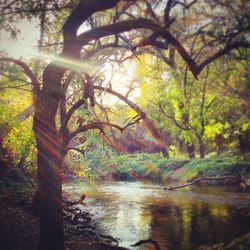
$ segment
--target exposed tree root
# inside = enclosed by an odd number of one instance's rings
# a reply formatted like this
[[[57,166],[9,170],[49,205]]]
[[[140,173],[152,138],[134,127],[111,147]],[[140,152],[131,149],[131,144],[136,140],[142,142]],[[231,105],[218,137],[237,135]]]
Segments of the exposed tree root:
[[[206,181],[223,180],[228,180],[230,179],[238,181],[240,184],[240,182],[244,182],[245,181],[240,178],[241,177],[233,176],[221,176],[219,177],[204,177],[198,178],[194,180],[191,182],[184,184],[176,186],[174,186],[164,187],[164,190],[172,190],[180,188],[182,188],[193,185],[202,181]]]
[[[100,234],[96,231],[91,223],[91,219],[89,213],[85,211],[78,207],[78,206],[83,204],[81,199],[75,201],[63,200],[64,205],[63,209],[64,213],[64,218],[67,224],[71,225],[75,228],[77,235],[82,235],[87,236],[90,240],[92,242],[96,245],[97,249],[101,249],[124,250],[130,250],[127,248],[119,246],[119,240],[109,235]],[[154,245],[156,250],[161,250],[159,244],[155,241],[151,239],[146,240],[141,240],[131,246],[135,247],[138,246],[149,243]]]
[[[109,235],[106,235],[100,234],[96,231],[95,230],[91,222],[90,214],[86,211],[85,211],[80,207],[78,206],[84,205],[82,197],[81,199],[74,201],[64,200],[64,205],[63,209],[64,215],[64,219],[68,225],[74,226],[73,227],[76,235],[82,235],[87,236],[90,240],[92,242],[99,248],[98,246],[102,247],[99,249],[117,249],[115,250],[123,249],[127,249],[125,248],[119,247],[119,240]]]

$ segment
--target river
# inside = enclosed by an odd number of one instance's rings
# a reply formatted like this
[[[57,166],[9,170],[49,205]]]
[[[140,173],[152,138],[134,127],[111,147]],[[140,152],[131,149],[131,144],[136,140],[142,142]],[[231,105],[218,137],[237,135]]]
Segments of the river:
[[[120,246],[128,247],[141,239],[145,239],[152,238],[158,242],[163,250],[169,249],[184,250],[192,250],[202,245],[214,244],[222,242],[228,242],[237,237],[241,236],[250,231],[250,194],[238,192],[224,187],[213,187],[195,186],[183,189],[172,191],[164,191],[162,186],[150,183],[134,182],[114,182],[84,183],[79,182],[69,183],[64,185],[64,190],[70,198],[74,199],[79,198],[81,193],[87,194],[86,204],[85,208],[91,213],[96,227],[99,231],[105,234],[111,235],[120,239]],[[148,250],[155,249],[147,245],[132,249],[141,250]]]

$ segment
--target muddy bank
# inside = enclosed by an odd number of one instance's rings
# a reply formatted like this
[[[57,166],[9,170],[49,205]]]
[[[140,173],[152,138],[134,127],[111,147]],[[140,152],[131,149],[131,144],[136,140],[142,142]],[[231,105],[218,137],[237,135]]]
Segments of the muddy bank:
[[[32,209],[27,209],[27,207],[22,207],[22,203],[17,200],[13,203],[9,203],[9,199],[5,200],[1,196],[0,209],[0,250],[35,250],[38,244],[39,238],[39,220],[33,213]],[[111,236],[101,235],[97,232],[92,224],[92,220],[90,214],[84,211],[82,204],[78,204],[75,202],[65,201],[64,204],[65,245],[68,250],[84,249],[93,250],[105,250],[110,249],[117,250],[122,249],[126,250],[127,249],[118,247],[118,241]]]

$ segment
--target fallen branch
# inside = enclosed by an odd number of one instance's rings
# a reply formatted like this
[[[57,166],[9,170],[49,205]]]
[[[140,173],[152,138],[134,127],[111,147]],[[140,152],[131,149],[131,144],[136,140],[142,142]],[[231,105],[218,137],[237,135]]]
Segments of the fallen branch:
[[[221,176],[219,177],[204,177],[198,178],[194,180],[193,181],[182,185],[174,186],[164,187],[164,190],[172,190],[180,188],[182,188],[193,185],[202,181],[208,180],[207,181],[213,180],[211,181],[216,180],[221,180],[234,179],[238,181],[238,182],[242,182],[243,180],[240,178],[236,176]]]
[[[155,250],[161,250],[160,246],[159,246],[158,242],[155,241],[151,239],[147,239],[149,240],[141,240],[138,242],[130,246],[134,247],[139,246],[144,244],[149,243],[155,246]]]

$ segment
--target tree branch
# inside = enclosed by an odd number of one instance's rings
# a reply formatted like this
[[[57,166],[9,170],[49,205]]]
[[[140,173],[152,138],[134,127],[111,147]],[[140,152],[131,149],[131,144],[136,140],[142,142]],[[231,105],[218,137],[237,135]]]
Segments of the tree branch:
[[[101,90],[105,92],[107,92],[117,97],[121,100],[127,104],[133,109],[141,116],[145,116],[145,114],[140,108],[137,104],[131,101],[127,98],[121,94],[115,91],[110,88],[106,88],[101,86],[98,86],[94,85],[94,89]]]
[[[100,38],[128,31],[135,29],[145,29],[158,30],[162,28],[159,25],[148,19],[142,18],[138,18],[140,19],[133,20],[129,20],[118,22],[119,23],[110,24],[95,28],[89,31],[83,33],[79,35],[77,39],[80,46],[83,46],[89,43],[90,41],[99,39]]]
[[[122,127],[116,124],[107,122],[98,121],[88,124],[84,125],[80,125],[71,135],[73,137],[80,133],[84,132],[91,129],[99,129],[102,133],[103,131],[103,127],[106,126],[114,127],[115,128],[122,132],[128,127],[140,121],[142,118],[143,117],[139,116],[133,121],[131,121],[124,126]]]
[[[196,67],[196,73],[199,74],[203,68],[209,64],[222,56],[226,54],[232,50],[238,48],[250,48],[250,43],[242,42],[235,42],[230,45],[226,45],[225,47],[203,61],[201,64]]]
[[[62,127],[66,126],[68,122],[72,116],[75,111],[84,104],[86,100],[82,99],[79,100],[71,107],[66,115],[65,120],[63,125],[62,123]]]
[[[161,104],[159,104],[160,111],[161,111],[164,116],[172,120],[176,126],[182,130],[189,131],[191,128],[184,127],[176,121],[175,117],[167,114],[166,113],[163,108]]]
[[[22,68],[25,74],[29,77],[34,88],[35,92],[38,92],[40,88],[40,84],[38,80],[31,70],[28,65],[20,60],[13,59],[13,58],[6,57],[2,57],[1,56],[0,61],[4,61],[13,63],[17,65]]]
[[[220,180],[233,179],[239,181],[239,182],[243,180],[242,179],[236,176],[222,176],[220,177],[206,177],[198,178],[193,181],[182,185],[174,186],[164,187],[164,190],[172,190],[180,188],[182,188],[193,185],[200,182],[205,180],[209,181],[214,180]]]

